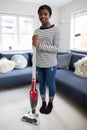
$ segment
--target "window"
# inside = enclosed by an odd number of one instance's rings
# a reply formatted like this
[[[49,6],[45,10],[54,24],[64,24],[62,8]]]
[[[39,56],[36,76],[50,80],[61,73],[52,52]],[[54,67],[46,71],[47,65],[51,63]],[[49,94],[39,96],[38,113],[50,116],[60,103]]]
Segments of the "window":
[[[71,21],[71,43],[70,48],[73,49],[85,51],[87,51],[87,10],[83,11],[82,11],[73,15]]]
[[[4,14],[0,14],[0,26],[1,24],[0,33],[0,51],[19,50],[32,50],[32,37],[34,28],[33,25],[34,27],[33,23],[34,19],[35,18],[27,16],[15,15]]]

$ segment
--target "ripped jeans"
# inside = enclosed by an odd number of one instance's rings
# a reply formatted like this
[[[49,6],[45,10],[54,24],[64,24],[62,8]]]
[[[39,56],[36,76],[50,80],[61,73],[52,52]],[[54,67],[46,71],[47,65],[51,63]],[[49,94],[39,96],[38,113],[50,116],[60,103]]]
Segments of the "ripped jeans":
[[[50,68],[43,68],[37,67],[37,71],[39,79],[40,89],[40,93],[41,97],[45,97],[46,95],[46,85],[48,85],[49,91],[49,98],[52,98],[53,99],[55,95],[56,91],[55,78],[57,67],[58,66],[54,66]]]

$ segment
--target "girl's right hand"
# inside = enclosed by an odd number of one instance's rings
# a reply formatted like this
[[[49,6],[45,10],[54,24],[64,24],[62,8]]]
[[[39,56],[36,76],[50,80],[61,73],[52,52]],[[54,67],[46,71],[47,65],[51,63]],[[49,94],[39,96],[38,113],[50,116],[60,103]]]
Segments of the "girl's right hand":
[[[32,38],[32,43],[35,47],[39,48],[39,44],[40,46],[38,39],[38,35],[33,35]]]
[[[33,42],[36,42],[38,39],[38,35],[33,35],[32,38]]]

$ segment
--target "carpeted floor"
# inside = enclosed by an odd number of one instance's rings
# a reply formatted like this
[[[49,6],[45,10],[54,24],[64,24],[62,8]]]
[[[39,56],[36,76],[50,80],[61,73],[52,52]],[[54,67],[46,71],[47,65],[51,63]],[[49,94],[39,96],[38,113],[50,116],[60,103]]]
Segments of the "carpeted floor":
[[[0,90],[0,130],[87,130],[87,111],[85,111],[70,100],[60,93],[57,93],[54,100],[54,108],[51,114],[47,115],[43,114],[40,114],[39,112],[39,108],[41,105],[41,99],[39,95],[39,98],[37,108],[37,113],[39,113],[39,116],[40,120],[40,124],[37,126],[36,126],[32,124],[21,121],[21,117],[30,110],[31,110],[30,108],[29,95],[28,95],[30,87],[28,86],[30,85],[25,85],[27,86],[17,87],[16,89],[16,87],[12,89]],[[47,91],[47,101],[48,99],[48,89]],[[37,83],[37,87],[38,89],[38,85]]]

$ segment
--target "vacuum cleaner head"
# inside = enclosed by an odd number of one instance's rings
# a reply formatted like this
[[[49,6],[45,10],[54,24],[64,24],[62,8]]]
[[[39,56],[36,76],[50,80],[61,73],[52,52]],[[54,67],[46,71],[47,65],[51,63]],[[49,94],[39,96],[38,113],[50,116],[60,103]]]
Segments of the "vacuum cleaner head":
[[[39,116],[39,115],[35,113],[30,112],[26,114],[22,117],[22,121],[28,122],[34,124],[34,125],[38,125],[40,123]]]

